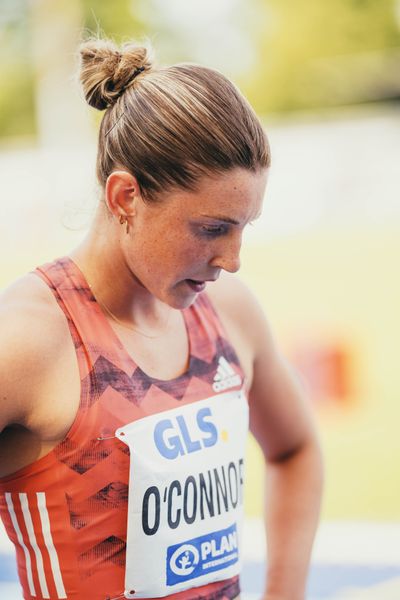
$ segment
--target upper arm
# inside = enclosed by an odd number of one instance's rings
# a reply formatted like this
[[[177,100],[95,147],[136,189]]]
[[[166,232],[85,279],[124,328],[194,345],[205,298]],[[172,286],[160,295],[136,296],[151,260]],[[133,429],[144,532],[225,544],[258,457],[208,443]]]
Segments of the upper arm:
[[[261,310],[257,317],[256,342],[254,360],[253,379],[249,395],[250,417],[250,428],[263,450],[265,456],[270,460],[282,458],[295,450],[316,434],[309,404],[306,397],[305,391],[298,376],[293,368],[279,350],[264,316]]]
[[[263,310],[254,296],[243,283],[231,277],[229,293],[225,291],[221,300],[221,292],[216,291],[215,295],[224,313],[230,313],[229,322],[243,332],[243,344],[246,349],[246,354],[251,364],[251,377],[249,389],[250,429],[260,445],[266,458],[270,460],[277,460],[286,456],[315,436],[315,429],[311,410],[303,387],[297,374],[280,351],[274,338]]]
[[[25,425],[28,421],[46,377],[46,366],[51,358],[55,356],[56,344],[54,337],[46,334],[51,328],[52,317],[48,304],[48,299],[42,295],[43,283],[36,281],[38,276],[26,275],[17,281],[0,295],[0,380],[1,384],[0,431],[9,425],[16,424]]]
[[[20,423],[24,415],[24,408],[22,404],[22,396],[19,384],[22,373],[22,364],[20,364],[19,357],[14,344],[15,340],[10,330],[11,322],[9,313],[0,308],[0,370],[1,392],[0,425],[0,432],[8,425],[15,423]]]

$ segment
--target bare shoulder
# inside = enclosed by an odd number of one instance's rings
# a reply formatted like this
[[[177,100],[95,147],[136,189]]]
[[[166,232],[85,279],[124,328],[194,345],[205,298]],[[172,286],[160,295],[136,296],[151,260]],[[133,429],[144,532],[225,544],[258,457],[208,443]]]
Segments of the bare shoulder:
[[[266,320],[262,309],[254,294],[243,281],[234,275],[223,273],[219,280],[207,288],[207,292],[220,318],[223,325],[245,371],[248,385],[251,386],[254,373],[254,366],[262,332],[264,343],[268,336]]]
[[[207,288],[207,292],[211,299],[226,310],[233,314],[237,312],[239,317],[240,312],[238,309],[238,301],[245,301],[246,304],[256,301],[254,295],[250,290],[246,284],[237,276],[229,273],[222,272],[220,278],[214,283]]]
[[[230,328],[239,329],[248,344],[256,354],[259,341],[260,335],[264,335],[268,327],[266,317],[260,303],[251,289],[237,276],[227,273],[223,273],[218,281],[207,289],[208,294],[224,323],[229,324]]]
[[[31,272],[20,277],[0,293],[0,318],[2,322],[1,335],[13,334],[12,339],[21,343],[20,347],[23,351],[24,343],[29,344],[34,341],[38,345],[56,341],[55,336],[46,335],[48,326],[62,326],[62,314],[58,308],[55,299],[47,285],[36,275]],[[35,336],[40,330],[42,334],[39,339]]]
[[[251,362],[247,367],[251,374],[249,390],[250,422],[250,429],[258,441],[267,459],[271,461],[279,460],[315,436],[315,429],[309,405],[305,395],[305,391],[297,374],[281,352],[262,308],[252,292],[237,277],[227,276],[222,279],[209,294],[225,325],[229,324],[231,331],[236,332],[238,343],[245,347]]]
[[[25,274],[0,293],[0,369],[2,385],[0,431],[9,423],[23,423],[31,401],[42,384],[51,363],[61,351],[65,342],[65,319],[49,289],[39,277],[33,274]]]

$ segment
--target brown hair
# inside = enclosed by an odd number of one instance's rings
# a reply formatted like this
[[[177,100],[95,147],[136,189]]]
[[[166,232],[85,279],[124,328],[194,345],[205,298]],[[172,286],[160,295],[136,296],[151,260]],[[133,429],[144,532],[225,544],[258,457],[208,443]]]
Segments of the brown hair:
[[[162,68],[154,67],[147,48],[129,43],[119,49],[112,42],[103,40],[90,40],[80,46],[81,62],[81,81],[88,104],[100,110],[106,109],[100,126],[97,162],[97,177],[102,186],[114,168],[123,168],[135,175],[145,198],[152,199],[159,192],[175,186],[192,190],[201,175],[221,172],[237,167],[255,171],[270,165],[270,152],[266,135],[254,111],[232,82],[216,70],[193,64],[184,63]]]

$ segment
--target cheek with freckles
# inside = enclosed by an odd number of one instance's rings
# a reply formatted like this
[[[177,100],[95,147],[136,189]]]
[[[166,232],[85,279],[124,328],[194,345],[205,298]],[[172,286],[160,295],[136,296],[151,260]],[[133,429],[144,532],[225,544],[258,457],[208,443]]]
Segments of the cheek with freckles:
[[[161,234],[158,236],[148,236],[144,239],[140,240],[137,238],[135,246],[132,250],[131,255],[136,267],[146,279],[150,277],[151,279],[156,278],[160,285],[163,280],[177,280],[188,277],[195,272],[198,264],[201,261],[200,256],[202,252],[188,236],[179,236],[174,234],[166,236]]]
[[[193,277],[200,272],[204,272],[204,265],[207,261],[206,260],[204,249],[193,243],[185,243],[181,242],[173,246],[167,254],[161,259],[163,271],[170,273],[173,278],[178,280]]]

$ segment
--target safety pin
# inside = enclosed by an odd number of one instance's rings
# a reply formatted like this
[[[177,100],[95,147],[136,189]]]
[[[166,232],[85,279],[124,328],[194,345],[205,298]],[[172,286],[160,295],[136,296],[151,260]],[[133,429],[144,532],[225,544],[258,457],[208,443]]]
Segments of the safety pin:
[[[100,441],[111,439],[115,439],[116,437],[114,434],[113,436],[103,437],[98,437],[96,438],[99,442]],[[116,598],[118,598],[122,597],[120,596],[118,597]],[[113,600],[117,600],[115,599],[110,599]]]
[[[123,598],[126,598],[125,593],[122,593],[122,594],[116,597],[109,599],[112,600],[119,600]],[[129,595],[133,595],[135,594],[135,590],[130,590],[129,593]]]

